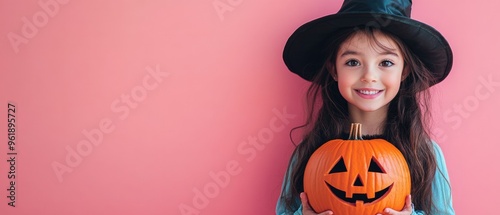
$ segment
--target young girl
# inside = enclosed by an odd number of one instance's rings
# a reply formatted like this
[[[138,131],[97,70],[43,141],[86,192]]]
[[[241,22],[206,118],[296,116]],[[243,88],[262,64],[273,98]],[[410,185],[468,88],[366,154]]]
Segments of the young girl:
[[[429,87],[442,81],[450,73],[452,62],[452,52],[445,38],[433,28],[423,23],[410,19],[411,0],[346,0],[338,13],[317,19],[303,25],[294,32],[285,46],[283,58],[288,68],[303,78],[312,82],[307,94],[308,101],[310,105],[306,123],[302,127],[307,128],[303,139],[293,152],[277,205],[277,214],[316,214],[308,204],[307,194],[303,192],[303,176],[305,167],[310,156],[321,145],[331,139],[347,139],[351,121],[363,124],[364,139],[383,138],[394,144],[404,155],[409,165],[412,184],[411,195],[406,197],[404,207],[400,212],[388,207],[379,214],[454,214],[451,197],[451,191],[445,162],[441,151],[437,144],[431,140],[426,124],[428,116]],[[322,215],[334,214],[330,211],[316,211]]]

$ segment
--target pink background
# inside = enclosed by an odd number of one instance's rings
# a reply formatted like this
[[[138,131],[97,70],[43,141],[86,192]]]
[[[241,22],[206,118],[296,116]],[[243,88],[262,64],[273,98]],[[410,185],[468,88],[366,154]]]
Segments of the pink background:
[[[306,21],[337,11],[342,2],[329,0],[271,1],[221,0],[189,1],[79,1],[63,0],[13,1],[1,0],[0,5],[0,117],[0,214],[49,214],[53,215],[82,214],[182,214],[180,208],[192,208],[192,214],[273,214],[283,175],[293,146],[288,139],[289,130],[303,122],[302,97],[308,83],[288,72],[281,59],[282,46],[293,30]],[[420,0],[414,2],[413,18],[428,23],[441,31],[449,41],[454,51],[455,61],[452,73],[444,82],[433,88],[435,137],[445,152],[450,174],[455,208],[458,214],[490,214],[499,207],[493,202],[500,190],[499,182],[497,126],[500,97],[500,75],[497,68],[500,33],[496,21],[500,19],[493,1],[470,2]],[[7,102],[13,102],[17,108],[16,208],[8,207],[7,152]],[[58,174],[52,167],[58,164],[72,171]],[[213,4],[226,9],[218,12]],[[10,42],[15,34],[19,43]],[[65,161],[69,155],[73,160]]]

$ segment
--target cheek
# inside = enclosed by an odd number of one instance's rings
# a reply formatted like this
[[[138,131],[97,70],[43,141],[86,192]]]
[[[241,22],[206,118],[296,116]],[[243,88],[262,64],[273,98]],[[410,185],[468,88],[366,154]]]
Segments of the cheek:
[[[401,84],[402,78],[402,74],[400,71],[399,73],[395,73],[384,77],[384,81],[383,79],[384,85],[386,85],[388,87],[393,88],[398,90]]]
[[[401,84],[394,84],[390,87],[386,88],[387,89],[386,96],[391,100],[395,98],[399,91],[400,85]]]
[[[338,83],[338,87],[339,91],[343,98],[349,98],[352,92],[351,93],[351,89],[352,83],[344,78],[339,78]]]
[[[339,71],[337,74],[337,80],[339,87],[347,88],[353,86],[360,78],[356,73],[352,72],[345,72]]]

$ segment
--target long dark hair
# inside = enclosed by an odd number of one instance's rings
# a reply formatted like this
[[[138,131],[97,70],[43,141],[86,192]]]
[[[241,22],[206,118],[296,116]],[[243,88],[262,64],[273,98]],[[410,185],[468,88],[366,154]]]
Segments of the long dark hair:
[[[410,171],[412,184],[411,193],[415,209],[424,211],[427,215],[431,213],[432,204],[432,183],[436,169],[436,160],[427,125],[430,118],[429,104],[430,96],[427,90],[432,84],[432,77],[430,72],[415,54],[410,50],[396,37],[386,32],[382,32],[397,43],[404,56],[405,70],[399,92],[389,105],[387,118],[383,127],[383,136],[400,150],[407,160]],[[306,123],[291,130],[301,129],[305,130],[302,141],[295,149],[289,164],[287,175],[290,175],[289,188],[284,187],[280,198],[285,203],[287,210],[294,211],[297,207],[297,198],[303,190],[303,175],[308,159],[317,148],[329,140],[341,138],[343,133],[350,122],[347,102],[340,94],[337,83],[330,77],[335,67],[335,61],[340,45],[358,32],[365,34],[378,46],[383,49],[389,49],[378,42],[374,35],[375,28],[355,29],[342,29],[333,36],[330,44],[325,50],[325,63],[314,78],[307,92],[308,113]]]

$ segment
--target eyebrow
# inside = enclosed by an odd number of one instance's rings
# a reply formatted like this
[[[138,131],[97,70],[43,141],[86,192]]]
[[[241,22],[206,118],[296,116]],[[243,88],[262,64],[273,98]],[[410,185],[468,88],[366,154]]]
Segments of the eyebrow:
[[[343,52],[340,56],[341,57],[348,55],[360,55],[360,53],[352,50],[347,50]],[[379,53],[381,55],[392,55],[398,57],[400,56],[395,52],[391,51],[384,51]]]

